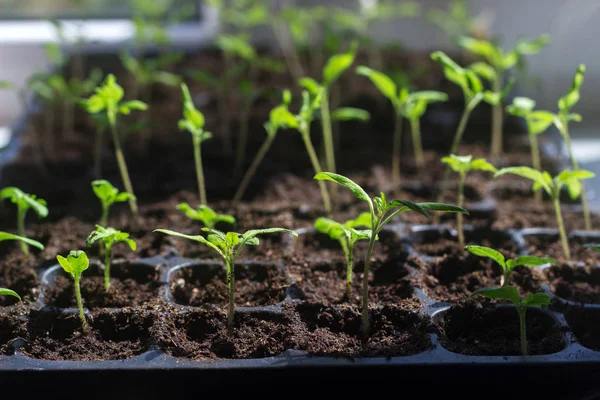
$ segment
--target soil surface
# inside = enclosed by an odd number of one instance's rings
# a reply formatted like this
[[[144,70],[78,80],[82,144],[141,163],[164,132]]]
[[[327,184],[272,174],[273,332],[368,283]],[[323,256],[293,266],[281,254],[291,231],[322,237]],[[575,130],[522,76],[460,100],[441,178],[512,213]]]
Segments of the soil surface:
[[[456,305],[441,315],[438,325],[440,343],[448,350],[456,353],[468,355],[494,355],[498,356],[521,355],[520,340],[519,317],[514,307],[501,308],[489,307],[481,307],[476,304],[468,304],[464,305]],[[531,309],[527,311],[526,326],[529,355],[551,354],[562,350],[566,345],[563,333],[561,329],[550,316],[537,309]]]
[[[585,309],[574,307],[567,312],[566,319],[577,339],[582,345],[590,349],[598,351],[600,350],[600,326],[598,323],[600,316],[600,310],[592,309]]]
[[[600,270],[596,265],[592,266],[575,266],[568,264],[560,264],[549,268],[544,271],[546,275],[552,292],[561,298],[575,302],[582,303],[600,304]]]

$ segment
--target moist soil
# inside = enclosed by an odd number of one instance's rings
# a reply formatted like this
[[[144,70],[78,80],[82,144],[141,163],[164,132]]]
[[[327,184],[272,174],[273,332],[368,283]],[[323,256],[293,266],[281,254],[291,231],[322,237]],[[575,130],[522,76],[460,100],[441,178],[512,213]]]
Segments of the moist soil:
[[[510,355],[521,355],[520,342],[519,318],[515,307],[498,308],[487,306],[482,307],[478,304],[465,304],[453,306],[440,317],[437,323],[440,343],[448,350],[457,353],[467,355],[509,356]],[[529,355],[553,354],[565,348],[564,334],[561,329],[550,316],[537,309],[531,309],[527,311],[526,330]]]
[[[559,297],[568,300],[579,303],[583,303],[600,304],[600,269],[595,265],[577,266],[563,263],[563,264],[552,266],[544,271],[548,281],[551,291]]]
[[[566,313],[566,319],[578,341],[584,346],[595,351],[600,351],[600,326],[598,323],[600,316],[600,310],[594,309],[585,309],[577,307],[573,307]]]
[[[549,235],[543,234],[538,235],[535,234],[531,235],[525,235],[526,249],[527,253],[541,257],[551,257],[561,261],[566,261],[563,250],[559,235],[554,233]],[[567,237],[572,261],[580,262],[589,265],[595,265],[600,258],[600,254],[593,249],[584,247],[586,243],[595,243],[595,239],[578,236]]]

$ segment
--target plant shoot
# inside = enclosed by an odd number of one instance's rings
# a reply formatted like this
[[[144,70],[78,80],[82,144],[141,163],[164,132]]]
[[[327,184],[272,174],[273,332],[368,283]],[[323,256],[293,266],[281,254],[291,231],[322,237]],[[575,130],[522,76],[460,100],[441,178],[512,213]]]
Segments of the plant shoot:
[[[133,195],[128,192],[121,192],[108,181],[106,180],[96,180],[91,183],[93,191],[100,201],[102,206],[102,213],[100,221],[100,225],[105,226],[108,224],[109,211],[111,206],[115,203],[128,201]]]
[[[72,250],[66,258],[60,255],[56,257],[62,269],[73,277],[74,281],[77,304],[82,325],[82,329],[85,334],[87,331],[87,325],[83,308],[80,287],[80,281],[82,273],[89,268],[89,260],[85,252]]]
[[[219,214],[209,207],[204,205],[200,205],[195,209],[187,203],[181,203],[177,205],[177,209],[185,213],[188,218],[199,221],[206,227],[212,229],[219,223],[224,223],[234,225],[236,220],[233,216],[224,214]]]

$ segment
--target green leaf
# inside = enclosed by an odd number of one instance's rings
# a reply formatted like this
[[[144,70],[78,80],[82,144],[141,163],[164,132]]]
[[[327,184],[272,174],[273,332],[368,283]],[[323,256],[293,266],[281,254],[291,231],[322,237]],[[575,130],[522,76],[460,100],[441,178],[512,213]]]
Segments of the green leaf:
[[[316,81],[312,78],[308,77],[304,77],[299,80],[298,84],[303,88],[309,91],[312,95],[316,95],[318,92],[322,90],[322,86]]]
[[[466,209],[453,205],[443,203],[429,202],[420,202],[422,203],[417,203],[419,206],[426,210],[443,212],[460,213],[464,214],[469,215],[469,213]]]
[[[323,86],[329,87],[339,78],[344,71],[351,67],[354,62],[356,54],[356,49],[357,45],[353,43],[350,51],[346,53],[333,55],[328,61],[325,66],[323,70]]]
[[[382,94],[395,104],[398,99],[398,89],[395,83],[386,75],[378,71],[372,69],[365,66],[359,66],[356,70],[357,74],[364,76],[369,78]]]
[[[525,117],[535,108],[536,102],[529,98],[516,96],[518,97],[513,98],[513,103],[507,107],[507,111],[512,115],[520,117]]]
[[[556,114],[546,111],[534,111],[529,114],[526,119],[528,124],[529,134],[536,135],[545,132],[548,128],[553,122]]]
[[[585,170],[578,170],[574,171],[568,170],[564,170],[555,178],[559,186],[565,185],[567,188],[571,199],[576,199],[582,194],[583,190],[583,186],[580,181],[582,180],[594,178],[595,174],[592,172]]]
[[[14,291],[10,289],[4,288],[0,288],[0,296],[11,296],[15,297],[20,301],[22,300],[20,296]]]
[[[229,245],[229,246],[233,248],[234,246],[238,245],[239,241],[239,234],[238,234],[234,232],[230,232],[226,233],[226,240]]]
[[[442,163],[446,164],[454,171],[458,173],[468,173],[472,159],[472,155],[463,156],[459,156],[452,154],[449,156],[441,158]]]
[[[366,201],[369,205],[371,210],[373,210],[373,206],[372,202],[370,198],[364,190],[357,184],[353,181],[341,175],[329,172],[322,172],[315,175],[314,178],[316,180],[326,180],[335,182],[347,188],[360,200]]]
[[[506,267],[506,263],[504,255],[497,251],[491,248],[482,246],[473,245],[465,246],[465,250],[466,250],[478,256],[482,257],[486,257],[491,259],[498,263],[503,269]]]
[[[129,238],[129,233],[123,232],[115,229],[111,227],[103,227],[99,225],[96,225],[96,229],[90,233],[88,237],[85,242],[86,246],[90,247],[95,241],[102,240],[106,245],[108,249],[114,244],[121,242],[126,243],[130,247],[132,251],[136,250],[137,246],[135,242]]]
[[[371,227],[372,225],[372,218],[370,213],[366,212],[365,212],[363,213],[362,213],[356,218],[345,222],[344,225],[345,226],[349,228],[366,227]]]
[[[75,278],[78,278],[89,266],[89,260],[86,253],[82,251],[78,251],[72,250],[66,258],[60,255],[57,255],[57,259],[62,268],[68,273]]]
[[[122,114],[129,114],[133,110],[144,111],[148,109],[148,107],[145,103],[138,100],[133,100],[122,103],[119,108],[119,112]]]
[[[492,172],[496,172],[497,170],[495,166],[494,166],[486,160],[482,158],[478,158],[480,159],[473,160],[470,164],[470,169],[473,170]]]
[[[510,300],[516,305],[520,304],[519,294],[518,289],[512,286],[505,286],[498,288],[484,288],[476,291],[471,295],[482,295],[485,297],[497,299],[505,299]]]
[[[549,305],[551,301],[551,297],[548,295],[544,293],[534,293],[536,294],[531,294],[526,297],[523,301],[524,304],[528,306],[536,306],[544,308],[548,306]]]
[[[488,64],[484,62],[477,62],[467,67],[476,74],[490,82],[494,82],[496,80],[497,76],[496,70]]]
[[[272,127],[276,129],[283,128],[290,128],[297,129],[299,125],[297,120],[295,116],[288,110],[286,105],[281,105],[274,108],[270,113],[269,119]]]
[[[450,81],[460,86],[464,93],[466,98],[470,98],[473,94],[473,90],[471,88],[471,81],[476,82],[473,78],[469,78],[466,70],[461,67],[457,64],[449,57],[445,53],[440,51],[437,51],[431,54],[431,59],[442,64],[446,78]],[[476,77],[476,76],[471,70],[471,74]]]
[[[43,244],[35,240],[24,237],[9,233],[0,231],[0,241],[11,240],[15,240],[20,241],[37,248],[40,250],[44,250],[44,248]]]
[[[547,264],[556,264],[556,260],[552,258],[545,258],[528,255],[524,255],[526,256],[521,256],[514,260],[514,266],[523,266],[532,267],[539,266]]]
[[[519,40],[516,45],[515,50],[518,54],[525,55],[529,55],[539,53],[550,41],[550,35],[544,34],[532,40]]]
[[[339,108],[332,113],[332,119],[339,121],[360,121],[365,122],[369,121],[370,117],[370,113],[367,111],[362,109],[347,107]]]
[[[429,216],[428,214],[423,207],[419,204],[404,200],[394,200],[390,202],[389,202],[387,206],[390,207],[399,207],[404,209],[406,210],[401,211],[401,212],[409,210],[415,211],[416,212],[427,217]]]
[[[580,88],[584,80],[584,75],[586,68],[584,64],[580,64],[574,76],[573,82],[570,91],[566,95],[559,99],[558,104],[560,112],[565,114],[579,101],[580,97]]]
[[[296,232],[292,230],[281,228],[268,228],[264,229],[251,230],[247,231],[241,236],[242,244],[247,241],[259,235],[274,233],[288,233],[294,236],[298,236]]]
[[[223,257],[225,258],[225,256],[220,247],[219,247],[213,243],[206,239],[201,235],[197,235],[195,236],[183,234],[175,231],[164,229],[156,229],[152,232],[158,232],[173,236],[179,237],[191,240],[196,241],[205,245],[214,250]]]
[[[242,34],[243,35],[220,35],[217,39],[217,44],[221,50],[234,56],[237,56],[246,60],[253,60],[256,56],[256,52],[252,46],[249,42],[247,36]]]
[[[458,38],[458,44],[465,49],[473,53],[481,56],[487,59],[489,63],[495,64],[498,60],[500,51],[497,47],[490,42],[483,40],[463,36],[463,37]]]
[[[339,223],[335,221],[328,218],[320,217],[315,222],[314,226],[317,231],[324,234],[328,235],[331,239],[338,240],[343,236],[346,235],[346,229]]]
[[[496,178],[503,175],[507,174],[511,174],[523,177],[531,180],[540,187],[543,187],[547,193],[551,194],[551,189],[549,185],[542,172],[536,170],[530,167],[522,166],[518,167],[512,167],[504,168],[498,171],[494,176]]]
[[[152,77],[154,82],[162,84],[168,86],[172,86],[174,87],[180,85],[182,80],[181,77],[175,74],[164,71],[157,71]]]

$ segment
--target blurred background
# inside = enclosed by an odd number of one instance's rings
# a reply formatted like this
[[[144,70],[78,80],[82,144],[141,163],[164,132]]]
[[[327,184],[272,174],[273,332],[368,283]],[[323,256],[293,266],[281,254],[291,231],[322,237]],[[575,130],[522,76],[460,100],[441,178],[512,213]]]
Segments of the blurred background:
[[[383,18],[369,25],[370,36],[381,44],[398,43],[410,50],[427,52],[433,50],[459,51],[450,39],[452,33],[477,32],[496,39],[506,48],[512,48],[518,38],[532,38],[546,32],[551,35],[551,43],[538,55],[527,57],[527,68],[520,78],[516,94],[536,98],[539,108],[556,110],[556,100],[568,89],[575,69],[581,63],[586,63],[587,69],[581,99],[575,111],[583,115],[583,124],[573,124],[572,135],[577,138],[574,144],[576,153],[581,160],[596,168],[600,159],[600,145],[596,128],[600,119],[597,109],[600,99],[600,60],[597,49],[600,26],[600,0],[420,0],[411,4],[419,9],[417,13],[407,6],[405,18]],[[186,48],[207,46],[222,27],[218,10],[211,1],[193,0],[170,1],[160,0],[147,1],[141,0],[119,1],[105,0],[0,0],[0,79],[12,82],[12,90],[0,90],[0,127],[9,127],[23,112],[24,102],[18,101],[18,94],[32,74],[49,69],[50,61],[45,47],[50,43],[58,43],[67,51],[104,52],[117,51],[134,37],[136,12],[150,5],[160,10],[161,4],[170,4],[163,21],[172,44]],[[312,7],[318,5],[333,6],[368,11],[378,0],[294,0],[272,0],[275,8],[283,5]],[[279,47],[271,29],[262,27],[253,31],[253,40],[259,45]],[[7,142],[10,132],[5,128],[0,128],[0,148]],[[308,40],[315,42],[323,39],[319,32],[311,32]],[[53,18],[62,22],[60,35],[53,23]]]

